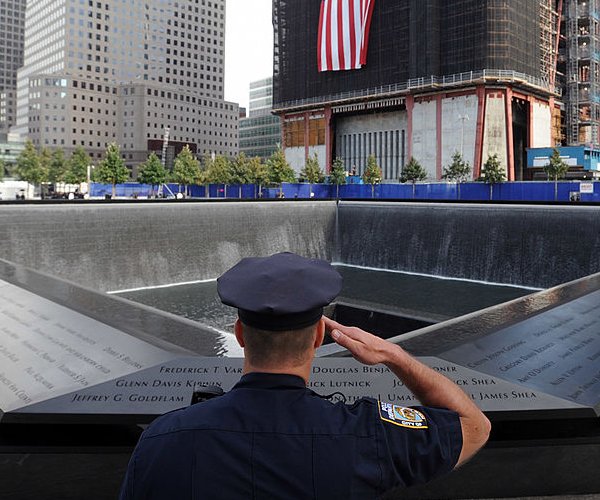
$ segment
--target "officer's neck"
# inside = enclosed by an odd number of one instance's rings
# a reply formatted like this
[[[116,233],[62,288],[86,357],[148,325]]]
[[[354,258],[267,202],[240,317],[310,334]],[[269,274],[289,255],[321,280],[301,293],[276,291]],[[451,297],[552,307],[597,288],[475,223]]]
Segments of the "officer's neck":
[[[243,374],[256,373],[265,373],[280,374],[295,375],[303,379],[307,384],[310,376],[312,363],[312,359],[307,362],[296,366],[287,365],[283,366],[258,366],[252,364],[246,360],[244,362]]]

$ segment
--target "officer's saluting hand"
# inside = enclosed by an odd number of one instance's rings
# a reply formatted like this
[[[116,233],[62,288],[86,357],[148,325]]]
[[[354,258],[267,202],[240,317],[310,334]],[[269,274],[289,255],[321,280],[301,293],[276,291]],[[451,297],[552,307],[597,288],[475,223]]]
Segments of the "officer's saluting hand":
[[[223,303],[238,308],[238,317],[234,330],[238,342],[244,350],[244,366],[242,379],[225,395],[161,416],[144,432],[131,458],[121,493],[121,499],[301,499],[312,498],[341,499],[366,499],[378,497],[389,489],[425,482],[451,470],[472,456],[488,439],[490,423],[469,398],[452,382],[414,359],[398,346],[357,328],[344,326],[323,316],[323,307],[331,302],[341,290],[342,278],[326,261],[304,258],[291,253],[281,253],[267,257],[243,259],[218,279],[218,292]],[[322,344],[326,328],[337,343],[350,351],[358,361],[367,364],[384,363],[415,395],[424,406],[407,408],[365,397],[350,405],[329,402],[307,387],[315,352]]]
[[[491,428],[490,422],[470,398],[453,382],[429,367],[416,360],[400,347],[372,334],[355,327],[347,327],[324,316],[325,324],[333,340],[350,351],[355,359],[366,365],[385,364],[424,405],[452,410],[459,414],[463,438],[462,448],[456,466],[460,466],[477,452],[487,441]]]

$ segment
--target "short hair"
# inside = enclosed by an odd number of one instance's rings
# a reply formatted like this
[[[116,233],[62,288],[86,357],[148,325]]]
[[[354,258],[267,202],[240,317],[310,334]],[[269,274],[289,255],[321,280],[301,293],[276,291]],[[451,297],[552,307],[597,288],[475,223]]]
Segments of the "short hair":
[[[306,361],[306,357],[313,345],[318,322],[310,326],[299,329],[284,331],[271,331],[259,329],[242,323],[244,332],[245,354],[249,362],[256,366],[299,365]]]

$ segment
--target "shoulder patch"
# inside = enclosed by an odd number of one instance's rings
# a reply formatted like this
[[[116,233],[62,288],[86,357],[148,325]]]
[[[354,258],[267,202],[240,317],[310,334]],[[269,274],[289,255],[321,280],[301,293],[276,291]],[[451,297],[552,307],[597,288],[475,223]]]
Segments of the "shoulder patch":
[[[378,401],[378,407],[381,420],[406,428],[419,429],[427,429],[428,427],[426,418],[424,414],[412,408],[403,407],[386,402]]]

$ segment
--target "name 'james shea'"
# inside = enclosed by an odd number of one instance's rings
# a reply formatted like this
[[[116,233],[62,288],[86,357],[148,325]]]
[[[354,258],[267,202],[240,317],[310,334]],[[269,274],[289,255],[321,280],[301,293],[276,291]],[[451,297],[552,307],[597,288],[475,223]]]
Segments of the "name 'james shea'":
[[[475,401],[501,400],[516,399],[533,399],[538,397],[535,393],[526,391],[512,391],[506,392],[485,393],[481,392],[475,393],[470,393],[470,397]],[[391,402],[400,402],[405,403],[418,401],[412,394],[401,394],[388,393],[385,399]]]
[[[536,394],[532,392],[526,392],[512,391],[508,393],[507,392],[491,393],[485,393],[479,392],[478,397],[479,401],[488,400],[495,400],[518,399],[528,399],[537,398]],[[472,399],[477,399],[476,396],[472,395]]]

